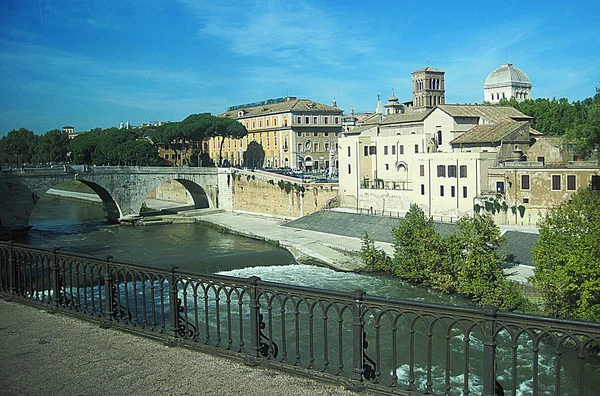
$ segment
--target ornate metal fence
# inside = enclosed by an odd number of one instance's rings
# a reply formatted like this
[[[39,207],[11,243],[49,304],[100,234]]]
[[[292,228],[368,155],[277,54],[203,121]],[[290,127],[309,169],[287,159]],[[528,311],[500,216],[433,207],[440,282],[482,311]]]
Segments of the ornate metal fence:
[[[502,389],[503,394],[519,395],[523,394],[594,395],[600,387],[600,324],[501,312],[492,307],[485,310],[367,296],[363,291],[349,293],[307,288],[262,281],[256,277],[246,279],[215,275],[201,275],[98,258],[52,250],[45,250],[13,243],[0,243],[0,292],[6,296],[97,319],[104,325],[113,325],[190,345],[204,345],[240,355],[250,364],[265,364],[291,368],[345,382],[347,386],[401,394],[494,394]]]

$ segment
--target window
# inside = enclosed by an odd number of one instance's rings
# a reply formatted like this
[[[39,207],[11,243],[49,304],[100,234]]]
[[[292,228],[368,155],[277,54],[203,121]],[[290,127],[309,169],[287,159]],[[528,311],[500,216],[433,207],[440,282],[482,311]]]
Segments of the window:
[[[384,155],[388,155],[388,146],[386,146],[388,145],[384,146]]]
[[[590,184],[591,190],[595,190],[596,191],[600,190],[600,176],[594,175],[592,175],[591,178],[591,182]]]
[[[437,145],[442,145],[442,132],[443,131],[439,130],[437,132]]]
[[[303,145],[302,143],[298,143],[298,152],[302,152],[303,150]]]
[[[423,184],[419,185],[421,186],[421,195],[425,195],[425,185]]]
[[[455,197],[456,193],[455,190],[455,186],[451,186],[451,197]]]
[[[385,164],[385,170],[389,170],[389,164]]]
[[[297,118],[297,123],[300,124],[301,124],[301,118],[299,115]]]
[[[266,126],[269,127],[269,121],[270,123],[269,119],[266,119]]]
[[[164,156],[165,160],[169,160],[170,159],[170,155],[168,154],[164,154]]]
[[[392,146],[391,147],[391,154],[394,155],[396,154],[396,146],[394,145]]]
[[[318,122],[318,118],[317,117],[313,117],[313,124],[317,124]]]
[[[567,190],[574,191],[572,190],[576,190],[576,176],[574,175],[567,175]]]
[[[521,175],[521,189],[524,190],[529,190],[530,188],[530,176],[528,175]]]
[[[313,135],[314,137],[318,137],[318,132],[314,132]]]
[[[442,196],[443,198],[444,194],[444,186],[440,186],[440,196]]]
[[[266,138],[266,146],[269,147],[270,147],[270,138],[268,135]]]
[[[561,190],[561,176],[559,175],[552,175],[552,190]]]
[[[335,117],[335,124],[339,124],[339,117]]]
[[[420,165],[420,176],[424,177],[425,176],[424,165]]]
[[[370,146],[369,149],[369,154],[374,155],[376,155],[376,146]]]
[[[504,183],[503,181],[500,181],[496,182],[496,192],[499,193],[504,193],[505,190]]]
[[[542,165],[544,165],[545,159],[544,157],[537,157],[537,162],[541,162]]]
[[[463,198],[467,198],[468,194],[467,196],[467,187],[465,186],[463,186]]]
[[[448,177],[456,177],[456,165],[449,165],[448,168]]]
[[[305,123],[308,124],[309,124],[310,118],[309,117],[305,117]]]
[[[402,155],[404,154],[404,147],[405,146],[401,145],[399,147],[399,154]]]
[[[297,132],[297,136],[300,137],[302,136],[302,132]]]
[[[273,126],[277,126],[278,122],[277,124],[277,118],[274,118],[273,121]]]
[[[351,174],[351,166],[352,165],[348,164],[348,174]]]
[[[418,144],[415,144],[414,147],[414,152],[417,153],[419,152],[419,148]]]
[[[349,158],[351,155],[351,148],[349,145],[347,148],[347,154]]]
[[[328,117],[324,117],[324,124],[328,124]]]
[[[319,151],[319,143],[314,143],[314,151],[317,152]]]
[[[368,156],[369,154],[369,146],[364,146],[364,156]]]
[[[446,177],[446,167],[443,165],[438,165],[437,168],[437,176],[440,177]]]
[[[460,178],[467,178],[467,166],[465,165],[461,165],[459,169],[460,174]]]
[[[329,142],[326,142],[324,145],[324,151],[328,152],[329,150]]]

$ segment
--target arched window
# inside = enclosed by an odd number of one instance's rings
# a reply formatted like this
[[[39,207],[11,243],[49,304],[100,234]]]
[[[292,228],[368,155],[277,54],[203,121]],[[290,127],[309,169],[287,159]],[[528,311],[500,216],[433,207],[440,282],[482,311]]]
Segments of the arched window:
[[[442,132],[443,131],[439,130],[437,132],[437,143],[438,145],[442,145]]]

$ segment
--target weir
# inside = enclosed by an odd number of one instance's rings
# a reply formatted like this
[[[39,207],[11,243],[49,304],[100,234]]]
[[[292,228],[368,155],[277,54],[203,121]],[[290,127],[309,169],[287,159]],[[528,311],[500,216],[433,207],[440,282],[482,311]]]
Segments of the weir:
[[[371,296],[361,291],[350,293],[299,287],[263,281],[256,277],[244,278],[170,270],[62,252],[58,250],[46,250],[13,243],[0,243],[0,293],[9,298],[99,321],[104,326],[112,326],[162,339],[173,344],[183,344],[194,347],[206,347],[245,359],[248,364],[265,365],[333,379],[351,388],[405,394],[476,394],[493,395],[496,386],[501,386],[505,394],[531,394],[592,395],[599,387],[600,357],[600,324],[503,312],[491,307],[484,309],[451,306]]]

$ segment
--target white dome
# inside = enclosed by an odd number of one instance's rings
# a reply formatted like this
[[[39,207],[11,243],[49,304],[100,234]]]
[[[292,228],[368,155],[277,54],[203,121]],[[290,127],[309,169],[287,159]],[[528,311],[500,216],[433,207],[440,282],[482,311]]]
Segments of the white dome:
[[[511,64],[504,64],[489,74],[484,83],[484,88],[506,87],[507,86],[527,88],[531,88],[532,86],[528,77],[524,72],[516,68]]]

